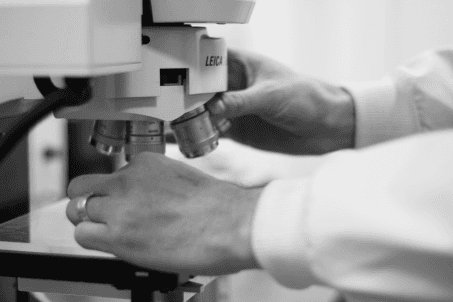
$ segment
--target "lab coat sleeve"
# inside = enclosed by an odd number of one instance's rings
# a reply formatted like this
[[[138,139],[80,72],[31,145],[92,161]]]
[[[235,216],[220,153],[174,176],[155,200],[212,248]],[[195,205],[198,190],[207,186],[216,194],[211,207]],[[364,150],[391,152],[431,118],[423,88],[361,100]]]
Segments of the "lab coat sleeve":
[[[409,60],[390,75],[380,81],[344,84],[344,88],[353,96],[356,112],[356,134],[355,141],[358,148],[421,132],[443,129],[453,127],[453,47],[427,51]]]
[[[254,253],[259,264],[284,286],[301,289],[315,284],[333,287],[345,293],[354,301],[354,297],[368,297],[357,301],[381,301],[382,296],[397,301],[453,301],[453,130],[442,130],[413,136],[362,149],[341,151],[323,156],[323,161],[312,175],[302,179],[274,180],[265,187],[257,205],[252,228],[252,244]]]

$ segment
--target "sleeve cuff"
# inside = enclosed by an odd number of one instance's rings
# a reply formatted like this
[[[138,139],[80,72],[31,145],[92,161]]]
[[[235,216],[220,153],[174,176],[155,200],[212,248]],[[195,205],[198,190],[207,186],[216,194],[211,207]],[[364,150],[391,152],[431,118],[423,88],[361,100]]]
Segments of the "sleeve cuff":
[[[413,126],[412,111],[407,100],[397,100],[397,94],[395,84],[389,76],[380,81],[376,81],[355,83],[351,83],[341,86],[345,89],[353,96],[356,110],[356,135],[355,139],[357,148],[365,147],[407,135],[413,132],[414,124]]]
[[[268,184],[263,191],[256,210],[253,224],[252,235],[252,244],[254,253],[257,260],[263,269],[267,270],[277,282],[287,287],[300,289],[319,283],[311,271],[308,256],[308,242],[307,238],[304,218],[307,206],[303,200],[306,193],[306,182],[303,178],[296,180],[275,180]]]

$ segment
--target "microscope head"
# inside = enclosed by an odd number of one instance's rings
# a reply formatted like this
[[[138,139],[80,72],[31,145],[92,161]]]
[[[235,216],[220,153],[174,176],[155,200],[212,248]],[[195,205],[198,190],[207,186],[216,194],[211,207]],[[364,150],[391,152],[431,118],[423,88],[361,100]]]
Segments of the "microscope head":
[[[198,157],[215,149],[220,132],[228,126],[228,121],[212,122],[205,105],[214,95],[227,90],[227,49],[224,39],[210,37],[205,28],[188,24],[219,23],[248,23],[256,0],[47,0],[13,0],[0,3],[0,75],[30,75],[37,76],[90,77],[94,97],[85,105],[74,107],[67,107],[54,113],[58,118],[91,120],[95,121],[90,143],[104,154],[115,154],[125,151],[127,160],[144,151],[165,153],[165,130],[172,129],[181,151],[188,157]]]

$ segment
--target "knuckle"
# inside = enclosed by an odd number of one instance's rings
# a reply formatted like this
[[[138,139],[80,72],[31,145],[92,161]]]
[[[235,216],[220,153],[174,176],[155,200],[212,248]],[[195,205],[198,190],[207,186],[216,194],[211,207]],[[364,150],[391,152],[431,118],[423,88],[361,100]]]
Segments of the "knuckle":
[[[150,153],[146,152],[143,152],[136,155],[133,160],[133,163],[140,164],[149,160],[150,156]]]
[[[127,170],[138,170],[144,167],[148,167],[154,163],[163,155],[161,154],[149,152],[142,152],[138,154],[129,162],[129,164],[126,169]]]
[[[232,93],[225,97],[224,103],[226,108],[226,111],[230,113],[232,115],[237,115],[243,113],[245,101],[241,94],[236,93]]]
[[[113,179],[111,184],[111,188],[112,190],[117,192],[121,195],[125,195],[133,189],[134,183],[133,179],[132,178],[129,173],[119,173]]]
[[[206,105],[208,109],[212,115],[220,115],[225,113],[226,107],[224,101],[223,101],[221,96],[218,97],[208,102]]]

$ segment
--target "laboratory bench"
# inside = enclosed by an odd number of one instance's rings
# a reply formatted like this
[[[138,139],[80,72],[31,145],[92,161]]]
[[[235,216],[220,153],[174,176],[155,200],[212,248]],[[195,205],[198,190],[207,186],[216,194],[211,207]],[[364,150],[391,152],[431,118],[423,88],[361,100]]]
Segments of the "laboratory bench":
[[[33,210],[29,213],[0,224],[0,258],[1,268],[0,275],[4,277],[15,278],[16,296],[18,302],[29,301],[28,292],[40,292],[125,299],[129,299],[133,302],[147,302],[160,301],[171,302],[202,301],[207,302],[212,300],[215,277],[194,276],[149,270],[124,262],[113,255],[97,251],[85,249],[76,243],[74,236],[74,227],[66,217],[65,210],[69,199],[63,199]]]

